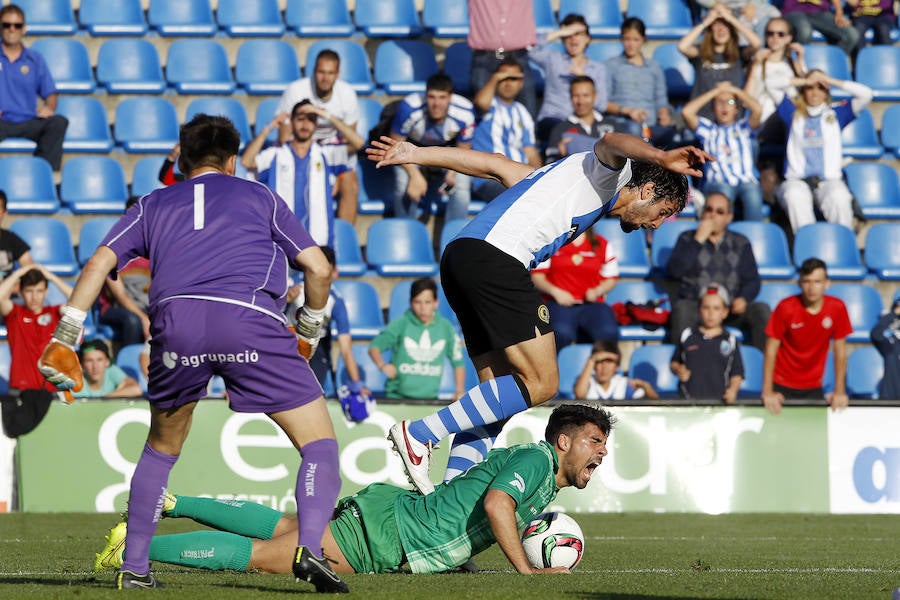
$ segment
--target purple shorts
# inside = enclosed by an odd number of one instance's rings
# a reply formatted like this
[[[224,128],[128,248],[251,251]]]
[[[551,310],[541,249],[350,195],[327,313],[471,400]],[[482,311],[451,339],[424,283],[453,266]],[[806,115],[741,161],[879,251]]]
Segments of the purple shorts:
[[[148,397],[154,407],[164,409],[183,405],[206,396],[208,382],[213,375],[220,375],[224,380],[229,397],[231,409],[238,412],[269,413],[292,409],[308,403],[324,394],[306,359],[298,355],[295,335],[271,316],[249,308],[215,301],[187,299],[176,299],[165,302],[156,308],[153,320]]]

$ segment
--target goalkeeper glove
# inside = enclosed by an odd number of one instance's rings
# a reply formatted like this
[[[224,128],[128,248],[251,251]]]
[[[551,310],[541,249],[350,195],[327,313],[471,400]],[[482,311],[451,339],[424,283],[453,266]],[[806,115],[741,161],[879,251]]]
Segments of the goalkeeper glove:
[[[295,332],[298,338],[298,351],[302,356],[308,360],[313,356],[320,340],[324,332],[323,326],[325,309],[312,309],[304,305],[297,310],[295,316],[296,321]]]
[[[75,349],[83,330],[83,323],[86,317],[86,312],[71,306],[65,306],[62,310],[62,316],[49,343],[45,348],[38,362],[38,367],[43,376],[59,390],[67,390],[80,391],[83,386],[83,372]]]

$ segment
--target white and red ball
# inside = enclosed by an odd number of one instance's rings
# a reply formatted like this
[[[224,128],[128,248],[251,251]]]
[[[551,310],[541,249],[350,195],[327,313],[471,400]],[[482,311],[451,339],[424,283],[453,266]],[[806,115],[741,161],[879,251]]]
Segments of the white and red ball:
[[[571,569],[575,567],[582,558],[584,549],[584,537],[581,529],[575,520],[564,513],[558,512],[548,512],[538,516],[527,525],[521,535],[522,543],[528,559],[532,566],[536,568],[565,567]]]

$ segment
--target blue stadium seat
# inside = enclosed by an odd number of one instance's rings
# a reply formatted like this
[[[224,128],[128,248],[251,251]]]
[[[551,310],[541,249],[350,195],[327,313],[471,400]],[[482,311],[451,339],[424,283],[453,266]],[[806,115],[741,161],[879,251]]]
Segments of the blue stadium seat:
[[[340,59],[340,78],[350,84],[358,94],[371,94],[375,88],[370,71],[368,57],[363,46],[352,40],[320,40],[313,43],[307,51],[305,67],[305,75],[312,77],[315,64],[315,60],[321,50],[330,49],[337,53]]]
[[[79,238],[77,250],[77,260],[82,267],[92,255],[111,228],[117,221],[119,217],[108,216],[106,217],[95,217],[85,220],[82,224],[79,233]]]
[[[792,262],[785,233],[783,229],[773,223],[757,221],[734,221],[729,225],[730,229],[745,236],[750,240],[760,276],[764,279],[792,279],[795,274],[795,268]]]
[[[872,115],[868,109],[864,108],[853,121],[843,128],[842,135],[843,156],[862,159],[879,159],[884,153],[884,148],[879,140]]]
[[[623,48],[621,42],[617,41],[593,41],[586,49],[585,54],[591,59],[598,62],[604,62],[610,58],[623,54]]]
[[[281,17],[278,0],[218,0],[216,19],[219,25],[229,36],[236,37],[265,36],[279,37],[285,33],[285,26]]]
[[[757,295],[754,301],[766,303],[773,311],[778,303],[785,298],[789,296],[799,294],[801,290],[797,284],[792,282],[763,282]]]
[[[651,268],[649,260],[648,250],[644,236],[639,233],[626,234],[620,227],[618,219],[605,218],[598,221],[593,227],[593,231],[603,237],[611,246],[618,261],[620,278],[643,278],[649,275]]]
[[[117,104],[114,128],[114,136],[118,145],[124,148],[126,152],[137,153],[168,153],[179,140],[179,125],[175,109],[170,101],[157,97],[142,97],[140,98],[126,98]]]
[[[466,41],[454,42],[446,48],[443,66],[443,70],[453,81],[454,87],[453,91],[458,94],[469,96],[470,92],[470,71],[472,56],[472,52]]]
[[[360,118],[357,124],[357,132],[364,140],[368,140],[369,132],[372,127],[376,125],[380,119],[381,112],[383,108],[382,104],[371,98],[363,97],[358,99],[359,112]]]
[[[334,248],[336,257],[337,267],[341,276],[360,276],[366,273],[367,267],[356,234],[353,224],[335,217],[334,224]]]
[[[895,219],[900,218],[900,178],[892,165],[878,162],[858,161],[847,165],[844,170],[849,188],[857,200],[866,217],[870,219]]]
[[[18,0],[14,3],[21,8],[26,16],[27,29],[29,36],[56,35],[71,35],[77,32],[78,25],[75,19],[71,0]],[[48,56],[48,63],[52,59]]]
[[[368,344],[353,344],[351,350],[360,372],[360,376],[364,384],[375,398],[383,398],[385,394],[385,388],[386,376],[374,363],[368,354]],[[350,380],[342,357],[338,356],[335,366],[335,377],[337,386],[348,384]],[[385,351],[383,355],[387,361],[390,356],[390,351]]]
[[[666,222],[656,230],[652,232],[651,251],[651,265],[656,272],[662,273],[666,273],[667,263],[678,238],[683,231],[691,229],[696,229],[697,225],[696,221],[684,219],[677,219],[677,220]],[[629,235],[643,235],[640,230]]]
[[[900,158],[900,104],[891,104],[885,110],[882,116],[882,121],[881,136],[882,142],[887,151],[893,154],[895,158]]]
[[[66,117],[69,122],[65,135],[63,146],[65,152],[96,152],[105,153],[111,151],[114,145],[104,105],[96,98],[91,96],[64,96],[58,99],[57,113]]]
[[[250,128],[248,117],[243,103],[231,97],[210,97],[206,98],[198,98],[190,102],[186,111],[185,122],[189,121],[196,115],[202,113],[209,115],[224,116],[230,119],[241,136],[241,149],[253,139]]]
[[[744,378],[739,389],[738,396],[742,398],[759,398],[762,392],[763,380],[764,354],[760,350],[755,347],[746,344],[742,344],[740,349],[744,370]]]
[[[162,94],[167,87],[157,50],[149,40],[138,38],[108,40],[101,45],[97,61],[97,80],[109,93],[122,94]]]
[[[558,26],[550,0],[533,0],[533,13],[537,34],[548,33],[558,28]]]
[[[283,40],[248,40],[243,42],[238,50],[235,69],[235,76],[238,85],[252,95],[259,94],[282,94],[287,85],[300,77],[300,71],[297,56],[292,46]]]
[[[165,157],[161,156],[148,156],[140,159],[136,162],[134,167],[131,186],[131,196],[141,197],[159,188],[164,187],[158,178],[159,171],[161,167]]]
[[[674,349],[673,344],[659,344],[655,345],[642,345],[634,349],[629,361],[628,374],[629,378],[636,378],[649,382],[657,391],[662,398],[673,398],[677,396],[679,384],[678,378],[672,373],[669,367]]]
[[[577,14],[584,17],[589,27],[592,38],[619,38],[620,30],[623,19],[618,2],[598,2],[594,0],[560,0],[558,14],[561,22],[567,14]]]
[[[413,279],[404,279],[397,282],[392,289],[389,304],[387,318],[389,322],[401,316],[410,306],[410,292]],[[458,319],[449,304],[444,293],[440,282],[436,280],[438,293],[438,307],[437,312],[446,319],[459,330],[459,324]]]
[[[53,176],[49,163],[45,159],[29,156],[13,156],[0,160],[0,188],[7,193],[7,208],[9,213],[55,213],[60,207]]]
[[[676,42],[661,43],[654,51],[652,56],[660,65],[664,72],[667,90],[670,98],[685,99],[689,97],[695,81],[695,69],[689,59],[678,51]]]
[[[352,35],[355,29],[345,0],[288,0],[285,13],[286,25],[302,37],[348,37]]]
[[[9,389],[9,373],[11,361],[11,352],[7,343],[0,344],[0,394],[7,394]],[[6,326],[2,324],[2,338],[6,339]]]
[[[236,88],[225,49],[221,44],[212,40],[200,39],[186,39],[173,41],[168,52],[165,72],[167,81],[179,94],[232,94]]]
[[[0,153],[33,153],[36,148],[36,143],[31,140],[24,138],[10,137],[0,141]]]
[[[900,47],[892,46],[865,46],[858,54],[856,61],[856,80],[872,88],[875,101],[893,101],[900,100]]]
[[[868,399],[878,399],[880,386],[884,375],[884,359],[874,346],[869,345],[859,347],[850,352],[848,359],[846,382],[847,392],[851,398]]]
[[[355,339],[370,339],[376,336],[385,326],[384,319],[377,291],[370,283],[362,280],[338,279],[333,284],[333,288],[342,296],[347,308],[351,331],[351,337]]]
[[[10,229],[28,243],[31,248],[30,253],[35,262],[42,265],[55,274],[65,277],[72,276],[78,273],[79,267],[68,228],[64,222],[53,217],[45,217],[39,216],[21,218],[11,224]]]
[[[121,347],[116,357],[116,365],[120,367],[127,375],[137,380],[146,395],[147,390],[147,380],[140,366],[140,356],[144,348],[144,344],[132,344]]]
[[[662,301],[660,308],[671,311],[671,306],[664,291],[651,281],[627,280],[622,280],[607,294],[606,303],[611,306],[619,302],[624,304],[629,301],[640,304],[653,300]],[[629,325],[619,325],[620,340],[661,341],[665,339],[667,334],[665,326],[650,330],[639,324],[631,324]]]
[[[419,20],[414,0],[356,0],[354,18],[357,28],[363,31],[367,37],[415,37],[422,33],[422,27]]]
[[[833,78],[839,80],[853,80],[849,58],[845,52],[835,45],[827,44],[806,44],[804,48],[804,59],[809,70],[820,69]],[[850,98],[850,94],[840,88],[831,85],[830,94],[834,100]]]
[[[448,37],[466,37],[469,32],[469,19],[467,3],[456,0],[425,0],[422,13],[423,26],[435,37],[439,38]]]
[[[404,95],[415,92],[424,92],[426,79],[438,71],[433,48],[430,44],[416,40],[391,40],[380,43],[376,51],[374,69],[375,83],[389,94],[398,95]]]
[[[381,276],[430,276],[437,274],[438,266],[434,259],[431,238],[425,225],[418,220],[406,218],[391,218],[374,221],[369,227],[366,246],[367,260],[371,268],[375,269]]]
[[[688,6],[681,0],[670,0],[663,2],[656,0],[629,0],[625,17],[638,17],[643,21],[646,27],[646,38],[651,39],[677,39],[683,37],[693,26],[692,18]]]
[[[119,162],[108,156],[83,156],[69,159],[63,166],[60,192],[61,202],[75,214],[115,213],[120,214],[124,211],[128,193],[124,172]]]
[[[877,322],[884,309],[880,294],[874,286],[861,283],[836,283],[829,286],[825,293],[841,299],[845,304],[854,330],[847,338],[848,342],[868,343],[870,339],[870,330]]]
[[[592,354],[592,344],[571,344],[558,350],[557,360],[559,369],[559,387],[557,397],[565,399],[575,399],[574,386],[585,365]]]
[[[148,22],[151,28],[155,29],[160,35],[168,37],[179,37],[198,36],[205,37],[212,36],[217,32],[218,26],[214,20],[210,0],[150,0],[148,12]]]
[[[82,27],[95,37],[104,36],[144,36],[147,32],[148,28],[145,18],[141,0],[81,0],[78,15],[78,19]]]
[[[864,255],[867,268],[881,280],[886,281],[900,281],[900,221],[891,223],[877,223],[872,225],[867,232]]]
[[[440,233],[439,244],[440,254],[442,255],[446,246],[471,220],[470,218],[458,218],[445,221]]]
[[[89,56],[86,46],[79,40],[72,38],[42,38],[32,43],[31,48],[42,55],[55,82],[58,92],[74,94],[88,94],[93,92],[96,86]],[[29,34],[31,25],[29,20]]]
[[[369,214],[384,215],[386,204],[390,205],[393,194],[393,171],[389,168],[376,169],[374,163],[368,160],[359,160],[357,167],[360,183],[358,201],[358,214]]]
[[[257,111],[254,126],[254,136],[259,134],[265,126],[273,120],[275,116],[277,108],[280,102],[280,97],[268,98],[261,101],[257,107]],[[278,138],[278,131],[271,129],[267,137],[267,144],[274,144]]]
[[[801,227],[796,233],[794,241],[793,256],[795,266],[799,267],[804,260],[811,257],[817,257],[826,263],[829,278],[835,280],[859,280],[866,276],[867,271],[861,260],[860,253],[856,243],[855,233],[847,227],[836,223],[818,222]]]

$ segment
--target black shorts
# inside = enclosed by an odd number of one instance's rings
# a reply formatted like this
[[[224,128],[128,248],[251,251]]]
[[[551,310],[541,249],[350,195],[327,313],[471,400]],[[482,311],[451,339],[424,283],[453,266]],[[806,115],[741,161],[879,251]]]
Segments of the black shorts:
[[[472,238],[460,238],[451,242],[444,251],[441,262],[441,283],[447,299],[459,320],[470,356],[475,357],[493,350],[500,350],[552,331],[548,310],[532,281],[528,270],[516,259],[484,241]]]

